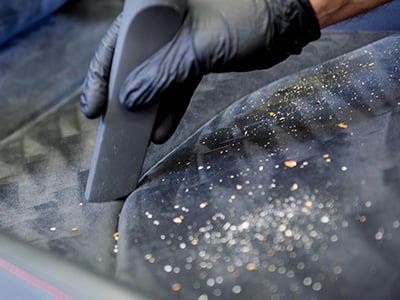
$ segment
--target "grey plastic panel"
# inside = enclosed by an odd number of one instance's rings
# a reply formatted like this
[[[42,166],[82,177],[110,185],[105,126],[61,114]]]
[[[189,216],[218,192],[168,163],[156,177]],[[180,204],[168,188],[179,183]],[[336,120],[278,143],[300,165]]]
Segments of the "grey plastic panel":
[[[132,113],[123,108],[118,99],[120,88],[130,71],[149,57],[172,38],[181,23],[186,10],[185,1],[181,0],[170,0],[166,1],[156,0],[130,0],[125,2],[122,23],[117,44],[111,73],[109,95],[109,101],[107,111],[100,121],[99,130],[92,163],[87,183],[86,196],[89,202],[102,202],[121,198],[133,191],[136,186],[148,144],[149,144],[157,109],[156,105],[145,111],[136,112]]]
[[[49,300],[61,299],[66,300],[84,299],[89,300],[113,299],[118,300],[146,300],[151,299],[144,295],[140,292],[131,290],[127,287],[117,283],[111,276],[102,276],[93,272],[89,269],[81,267],[52,253],[42,251],[13,239],[0,233],[0,282],[8,284],[2,284],[1,299],[16,299]]]

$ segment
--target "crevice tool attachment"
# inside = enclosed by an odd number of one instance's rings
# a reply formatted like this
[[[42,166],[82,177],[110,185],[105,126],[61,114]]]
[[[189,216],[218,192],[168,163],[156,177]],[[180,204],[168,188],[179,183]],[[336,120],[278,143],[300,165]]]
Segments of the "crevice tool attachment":
[[[88,202],[104,202],[122,198],[130,194],[136,187],[142,168],[147,148],[149,144],[157,110],[156,105],[147,110],[136,112],[129,112],[121,105],[118,98],[120,89],[124,81],[130,72],[172,39],[182,23],[186,10],[186,0],[125,0],[121,26],[112,64],[109,87],[109,93],[107,110],[100,120],[99,128],[85,193]]]

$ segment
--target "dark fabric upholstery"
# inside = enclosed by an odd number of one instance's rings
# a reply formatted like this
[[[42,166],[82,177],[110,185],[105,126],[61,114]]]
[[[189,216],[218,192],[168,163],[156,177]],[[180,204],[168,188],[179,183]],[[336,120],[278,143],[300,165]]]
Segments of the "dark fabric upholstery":
[[[400,168],[400,35],[372,44],[326,63],[287,77],[250,94],[229,107],[207,124],[163,161],[148,172],[141,185],[124,204],[119,223],[119,252],[117,258],[117,277],[133,286],[145,287],[155,296],[167,299],[355,299],[396,299],[400,296],[399,281],[400,212],[399,190]]]
[[[106,1],[84,0],[70,2],[60,11],[0,47],[0,118],[1,122],[0,131],[0,140],[2,140],[34,119],[61,102],[68,100],[81,86],[92,56],[101,38],[114,18],[122,8],[120,0]]]
[[[0,1],[0,45],[18,33],[28,28],[38,21],[47,16],[53,12],[68,0],[14,0],[12,1]]]
[[[205,77],[196,92],[185,115],[183,120],[175,133],[169,141],[161,145],[157,145],[151,144],[148,150],[148,154],[144,164],[144,170],[149,169],[157,160],[161,159],[172,150],[175,146],[180,144],[211,118],[231,104],[242,97],[275,81],[285,76],[292,75],[308,67],[316,65],[358,48],[374,41],[388,35],[388,33],[376,32],[347,32],[323,31],[321,38],[305,47],[301,55],[295,55],[289,58],[285,61],[267,70],[242,73],[211,74]]]

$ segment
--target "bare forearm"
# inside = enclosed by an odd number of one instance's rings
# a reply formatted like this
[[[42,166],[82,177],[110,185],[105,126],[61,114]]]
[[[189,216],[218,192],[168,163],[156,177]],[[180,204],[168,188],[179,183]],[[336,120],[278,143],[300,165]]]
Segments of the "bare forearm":
[[[341,21],[352,17],[370,10],[385,3],[390,2],[390,0],[309,0],[316,14],[321,28],[323,28],[327,26]]]

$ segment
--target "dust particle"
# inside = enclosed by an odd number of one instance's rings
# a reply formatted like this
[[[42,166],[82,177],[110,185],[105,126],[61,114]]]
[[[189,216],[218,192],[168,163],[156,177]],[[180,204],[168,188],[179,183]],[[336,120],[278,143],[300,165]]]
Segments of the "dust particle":
[[[284,165],[289,168],[292,168],[297,166],[297,161],[293,160],[288,160],[284,162]]]

